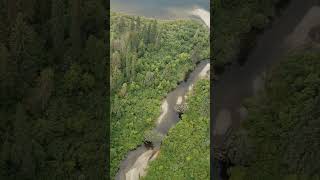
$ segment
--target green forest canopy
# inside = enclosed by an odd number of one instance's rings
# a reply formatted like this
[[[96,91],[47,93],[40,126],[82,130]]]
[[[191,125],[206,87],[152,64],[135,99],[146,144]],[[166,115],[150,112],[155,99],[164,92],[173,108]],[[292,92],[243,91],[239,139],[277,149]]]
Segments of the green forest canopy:
[[[199,22],[194,20],[161,20],[149,19],[141,17],[129,16],[117,13],[111,13],[111,46],[110,50],[111,58],[111,88],[112,92],[111,103],[111,164],[111,174],[113,178],[121,161],[129,151],[135,148],[143,142],[145,132],[149,131],[155,124],[155,122],[160,113],[161,102],[169,91],[176,87],[178,82],[184,80],[187,72],[193,69],[198,61],[209,57],[209,33],[207,28]]]
[[[277,66],[273,70],[267,79],[265,90],[258,97],[250,99],[246,104],[248,111],[248,117],[242,126],[234,136],[230,148],[229,155],[235,166],[231,168],[231,179],[236,180],[259,179],[263,180],[276,179],[300,180],[319,179],[320,165],[319,161],[320,157],[320,128],[320,98],[319,94],[320,90],[320,55],[319,51],[306,50],[290,55]]]
[[[24,179],[28,180],[43,179],[105,179],[107,174],[106,121],[106,51],[107,45],[104,41],[107,34],[104,25],[107,12],[107,2],[102,0],[10,0],[8,1],[0,1],[0,112],[1,119],[0,124],[0,179]]]

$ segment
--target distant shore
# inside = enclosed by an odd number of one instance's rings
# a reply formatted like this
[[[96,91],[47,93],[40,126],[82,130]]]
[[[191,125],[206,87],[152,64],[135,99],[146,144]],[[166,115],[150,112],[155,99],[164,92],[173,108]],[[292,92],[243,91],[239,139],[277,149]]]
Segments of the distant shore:
[[[192,15],[199,16],[197,17],[201,18],[201,19],[210,29],[210,12],[207,11],[203,9],[198,8],[191,11]]]

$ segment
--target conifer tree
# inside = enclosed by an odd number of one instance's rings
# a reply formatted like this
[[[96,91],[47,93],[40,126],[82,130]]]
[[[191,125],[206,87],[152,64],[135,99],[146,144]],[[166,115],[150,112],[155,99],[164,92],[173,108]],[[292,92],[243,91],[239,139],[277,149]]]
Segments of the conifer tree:
[[[15,21],[17,14],[17,0],[7,0],[8,8],[7,13],[8,13],[7,17],[8,15],[8,21],[10,25],[11,23],[11,25],[15,23]]]
[[[135,23],[134,17],[133,19],[132,17],[131,22],[130,28],[131,32],[132,32],[136,30]]]
[[[125,30],[126,26],[125,28],[126,25],[124,20],[123,17],[121,17],[118,25],[118,32],[120,33],[124,33],[125,31]]]
[[[139,32],[140,32],[141,24],[141,20],[139,16],[138,15],[136,22],[136,31]]]
[[[131,62],[132,58],[131,54],[130,54],[126,56],[126,61],[124,62],[126,62],[125,66],[126,74],[126,78],[129,82],[131,78]]]
[[[80,53],[81,47],[81,0],[71,0],[71,23],[70,34],[71,38],[73,55],[76,57],[78,57]]]
[[[52,20],[52,29],[53,47],[55,54],[60,59],[63,53],[64,45],[64,1],[62,0],[55,0],[53,1],[52,2],[52,8],[51,12]]]

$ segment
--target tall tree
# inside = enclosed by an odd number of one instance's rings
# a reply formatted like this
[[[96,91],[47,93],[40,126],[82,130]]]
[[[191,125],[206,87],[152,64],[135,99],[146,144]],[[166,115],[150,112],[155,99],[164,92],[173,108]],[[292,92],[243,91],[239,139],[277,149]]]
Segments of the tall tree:
[[[52,36],[53,46],[55,54],[58,58],[61,58],[63,53],[64,45],[64,1],[62,0],[56,0],[52,1],[52,8],[51,12],[52,20]]]
[[[140,16],[138,16],[136,22],[136,31],[139,32],[140,30],[141,25],[141,21]]]
[[[46,68],[48,69],[44,69],[40,74],[38,85],[37,97],[38,96],[40,100],[40,102],[39,103],[41,107],[40,106],[41,110],[44,110],[48,102],[50,97],[53,92],[54,84],[54,73],[52,69],[50,68]]]
[[[126,27],[125,21],[123,17],[121,17],[119,22],[118,25],[118,32],[120,33],[124,33],[125,31],[125,27],[126,29],[125,25]]]
[[[17,14],[17,0],[7,0],[8,8],[7,12],[8,14],[8,21],[11,25],[15,23],[15,21]]]
[[[12,67],[12,61],[10,61],[9,53],[7,48],[2,44],[0,44],[0,98],[1,104],[5,105],[5,104],[10,102],[11,95],[13,95],[14,89],[13,82],[14,84],[14,70]]]
[[[36,35],[34,31],[30,25],[26,23],[21,13],[19,13],[16,19],[16,22],[14,26],[10,35],[10,42],[9,46],[11,55],[16,64],[17,68],[18,74],[20,74],[21,80],[25,80],[22,82],[25,83],[30,84],[33,78],[37,77],[37,71],[38,67],[37,66],[40,60],[40,56],[42,47],[39,43],[41,43],[37,39]]]
[[[136,53],[134,53],[131,58],[130,71],[130,80],[133,81],[134,81],[134,79],[136,75],[136,71],[137,57]]]
[[[72,51],[74,56],[76,57],[80,55],[81,45],[81,6],[81,0],[71,0],[71,24],[70,33],[72,45]]]
[[[15,142],[13,147],[13,151],[12,153],[14,154],[13,159],[12,159],[15,166],[18,167],[16,170],[18,172],[14,173],[17,178],[22,177],[26,179],[33,179],[34,171],[34,165],[31,158],[31,151],[30,132],[30,124],[27,122],[28,118],[26,111],[23,105],[22,104],[18,104],[16,108],[15,120],[14,125],[14,140]],[[25,157],[28,156],[30,157]]]
[[[29,21],[33,21],[34,19],[35,12],[36,0],[18,0],[18,7],[19,11],[23,13],[24,17]]]
[[[125,66],[126,74],[126,78],[129,82],[131,78],[131,69],[132,55],[130,54],[129,53],[126,57],[126,59],[125,64],[126,62]]]
[[[37,8],[36,7],[37,16],[35,16],[39,19],[39,23],[41,24],[45,24],[50,17],[51,13],[51,1],[53,0],[37,0],[36,6]]]
[[[135,25],[135,21],[133,17],[131,20],[130,30],[133,31],[137,30],[136,29]]]
[[[156,41],[158,29],[157,22],[157,20],[154,20],[152,24],[152,26],[150,30],[150,38],[152,43],[155,43]]]

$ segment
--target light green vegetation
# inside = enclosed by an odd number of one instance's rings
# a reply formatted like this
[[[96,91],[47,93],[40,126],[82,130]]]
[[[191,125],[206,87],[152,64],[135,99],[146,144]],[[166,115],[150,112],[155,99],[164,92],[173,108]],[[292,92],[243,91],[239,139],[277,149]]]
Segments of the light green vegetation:
[[[111,42],[110,46],[111,54],[111,108],[111,175],[113,178],[121,162],[129,151],[135,148],[142,143],[145,133],[155,126],[155,122],[160,113],[161,102],[169,91],[175,88],[178,82],[184,79],[188,71],[193,69],[198,61],[209,57],[209,33],[207,28],[198,21],[190,20],[179,20],[171,21],[147,19],[140,17],[136,17],[113,13],[111,15]]]
[[[158,158],[150,163],[150,166],[145,180],[170,179],[178,180],[191,179],[203,180],[204,179],[209,179],[210,175],[210,149],[209,126],[209,111],[210,103],[209,92],[210,84],[209,80],[201,80],[196,84],[194,89],[191,93],[189,99],[187,100],[188,108],[181,118],[183,119],[179,121],[174,128],[170,129],[168,136],[164,140]]]

